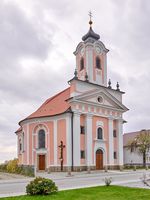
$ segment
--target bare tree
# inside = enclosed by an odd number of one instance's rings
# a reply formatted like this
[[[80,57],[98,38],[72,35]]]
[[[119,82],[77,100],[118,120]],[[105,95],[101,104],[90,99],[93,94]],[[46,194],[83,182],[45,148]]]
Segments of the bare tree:
[[[142,154],[143,158],[143,166],[146,167],[146,156],[148,152],[150,149],[150,131],[148,130],[141,130],[140,132],[133,140],[129,141],[127,147],[128,145],[128,149],[132,150],[130,151],[138,150],[138,153],[141,154]]]

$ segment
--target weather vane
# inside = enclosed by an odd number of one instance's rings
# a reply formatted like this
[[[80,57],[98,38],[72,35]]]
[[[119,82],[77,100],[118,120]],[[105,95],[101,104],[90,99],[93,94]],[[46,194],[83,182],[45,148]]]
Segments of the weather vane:
[[[89,14],[88,14],[90,18],[90,21],[89,22],[91,28],[93,22],[92,21],[92,16],[93,18],[92,13],[93,12],[89,11]]]

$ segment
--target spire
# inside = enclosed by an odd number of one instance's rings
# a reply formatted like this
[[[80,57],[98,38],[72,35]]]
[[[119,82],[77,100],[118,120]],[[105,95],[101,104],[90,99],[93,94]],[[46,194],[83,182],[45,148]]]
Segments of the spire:
[[[85,75],[85,79],[88,83],[88,78],[87,71]]]
[[[111,80],[109,78],[108,84],[108,88],[111,88],[109,89],[113,88],[111,86]]]
[[[90,19],[89,24],[90,24],[90,28],[92,28],[92,23],[93,25],[92,18],[92,13],[93,12],[89,11],[89,15]]]
[[[75,69],[74,76],[75,79],[78,79],[78,74],[77,69]]]
[[[119,83],[117,82],[116,86],[116,90],[119,91],[120,91],[119,87]]]
[[[100,36],[93,31],[92,26],[93,23],[92,18],[92,13],[90,10],[89,13],[90,21],[89,22],[90,28],[87,34],[85,34],[82,38],[83,41],[87,40],[89,37],[95,39],[95,40],[99,40],[100,38]]]

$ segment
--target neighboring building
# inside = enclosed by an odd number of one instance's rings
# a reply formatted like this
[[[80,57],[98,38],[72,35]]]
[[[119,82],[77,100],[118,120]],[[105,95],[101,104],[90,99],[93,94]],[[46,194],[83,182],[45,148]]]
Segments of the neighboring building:
[[[143,165],[143,158],[142,154],[139,154],[138,149],[134,150],[136,149],[129,149],[128,146],[129,142],[133,140],[134,140],[135,137],[140,134],[141,131],[136,131],[138,132],[125,133],[123,136],[123,145],[124,161],[124,165]],[[150,152],[147,153],[146,162],[149,166],[150,164]]]
[[[77,171],[77,170],[102,169],[106,166],[112,169],[123,165],[123,118],[122,114],[128,110],[122,103],[122,95],[124,92],[120,91],[118,82],[115,89],[112,89],[110,79],[107,87],[107,56],[108,50],[100,40],[100,36],[92,30],[92,22],[90,19],[90,27],[88,33],[82,37],[82,41],[78,44],[74,54],[76,58],[76,63],[75,76],[69,82],[69,87],[63,91],[48,99],[42,104],[39,109],[26,118],[19,122],[20,128],[16,132],[18,140],[18,153],[19,163],[23,165],[29,165],[34,166],[38,170],[43,170],[58,171],[62,170],[66,171],[71,169]],[[63,151],[61,151],[60,145],[63,145]]]

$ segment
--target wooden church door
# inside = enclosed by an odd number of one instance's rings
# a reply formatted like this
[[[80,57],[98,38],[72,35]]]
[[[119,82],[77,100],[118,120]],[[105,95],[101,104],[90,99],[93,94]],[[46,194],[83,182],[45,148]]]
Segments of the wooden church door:
[[[99,148],[96,152],[96,170],[100,170],[103,169],[103,151],[100,149]]]

